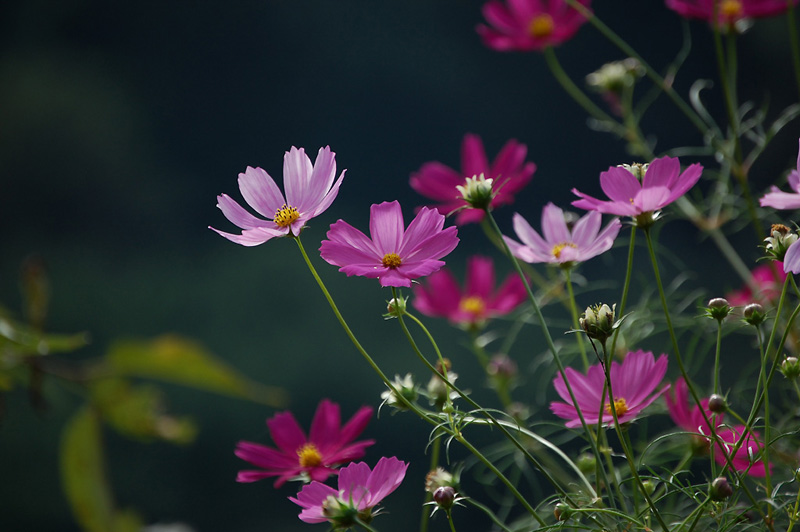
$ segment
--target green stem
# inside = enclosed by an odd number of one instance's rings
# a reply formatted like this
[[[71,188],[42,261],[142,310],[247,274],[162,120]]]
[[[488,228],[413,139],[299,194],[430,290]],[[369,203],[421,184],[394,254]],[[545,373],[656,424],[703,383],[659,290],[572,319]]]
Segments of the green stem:
[[[451,532],[456,532],[453,519],[452,517],[452,513],[451,509],[447,509],[449,510],[446,510],[446,516],[448,521],[450,525]]]
[[[494,513],[491,509],[471,498],[466,498],[464,501],[474,506],[485,513],[492,521],[496,525],[504,532],[512,532]]]
[[[572,323],[573,329],[578,330],[580,329],[578,318],[578,312],[577,305],[571,280],[571,268],[564,268],[563,271],[565,276],[572,318]],[[583,339],[582,334],[576,333],[577,342],[584,368],[584,372],[588,370],[589,364]]]
[[[720,392],[719,380],[720,368],[721,340],[722,342],[722,324],[721,320],[717,320],[717,332],[716,341],[715,356],[714,371],[713,380],[714,378],[713,393],[718,395]]]
[[[357,517],[356,516],[355,520],[357,524],[369,532],[377,532],[377,530],[376,529],[372,527],[361,519]]]
[[[762,460],[765,465],[765,481],[766,493],[772,494],[772,486],[769,465],[769,451],[771,438],[770,421],[770,413],[769,390],[767,380],[767,355],[764,350],[763,340],[760,327],[756,327],[757,336],[761,360],[760,377],[762,382],[764,403],[764,448],[762,452]],[[767,511],[768,519],[772,522],[772,505],[767,505]]]
[[[636,233],[636,226],[632,226],[628,252],[628,256],[625,279],[621,298],[617,316],[622,317],[626,309],[626,305],[630,287],[632,275]],[[611,351],[613,355],[616,351],[616,345],[619,334],[619,327],[614,332]]]
[[[440,454],[441,443],[441,439],[438,435],[433,438],[431,453],[431,459],[429,467],[429,471],[434,471],[438,467]],[[423,504],[420,522],[420,532],[427,532],[430,519],[430,515],[425,504]],[[427,503],[432,500],[432,493],[426,491],[425,501],[423,502]]]

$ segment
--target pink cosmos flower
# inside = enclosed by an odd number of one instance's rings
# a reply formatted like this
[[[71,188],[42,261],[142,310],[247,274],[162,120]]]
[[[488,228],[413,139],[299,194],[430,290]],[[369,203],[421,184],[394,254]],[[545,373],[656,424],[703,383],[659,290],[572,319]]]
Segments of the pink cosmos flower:
[[[303,508],[298,518],[307,523],[317,523],[330,522],[337,529],[356,525],[355,515],[364,522],[369,522],[378,512],[375,508],[383,499],[394,491],[403,481],[408,465],[394,457],[388,458],[382,457],[372,471],[365,462],[353,463],[339,470],[338,490],[316,481],[304,486],[295,498],[288,498]]]
[[[700,407],[702,407],[710,421],[712,418],[712,413],[708,407],[708,399],[703,399],[700,406],[696,405],[692,408],[689,407],[688,390],[685,380],[681,377],[676,382],[674,387],[669,393],[664,396],[670,416],[676,425],[689,432],[701,434],[707,436],[711,434],[710,427],[703,417]],[[723,414],[716,414],[716,427],[722,424]]]
[[[755,295],[747,284],[743,285],[740,289],[728,293],[725,297],[731,306],[744,306],[754,302],[763,303],[771,303],[777,300],[781,292],[781,285],[785,281],[786,277],[783,267],[783,263],[778,261],[774,261],[769,263],[758,266],[752,270],[752,281],[758,287],[758,291]]]
[[[581,198],[571,204],[576,207],[621,216],[630,216],[635,218],[646,213],[651,213],[663,208],[685,194],[698,180],[702,172],[702,166],[697,163],[691,165],[681,173],[679,159],[670,157],[661,157],[644,167],[632,166],[633,171],[645,173],[640,181],[631,171],[624,167],[611,167],[600,175],[601,188],[611,201],[598,200],[573,188],[572,192]]]
[[[789,186],[794,192],[783,192],[775,186],[772,186],[769,193],[765,194],[760,200],[760,205],[764,207],[770,207],[781,210],[794,209],[800,209],[800,149],[798,152],[797,169],[791,171],[788,177]],[[784,8],[787,2],[783,1]]]
[[[740,20],[747,18],[758,18],[778,15],[786,12],[788,5],[788,0],[666,0],[666,6],[686,18],[706,20],[710,22],[714,19],[715,3],[718,25],[723,26],[733,25]],[[797,0],[792,1],[796,4]]]
[[[373,412],[371,407],[363,407],[341,428],[339,405],[324,398],[318,406],[312,422],[310,433],[308,439],[291,412],[279,412],[266,422],[273,440],[278,448],[274,449],[260,444],[244,441],[239,442],[235,451],[236,456],[263,469],[239,471],[237,482],[253,482],[268,477],[278,476],[273,486],[279,487],[287,481],[299,476],[305,476],[312,480],[323,481],[333,474],[337,474],[336,466],[360,458],[365,454],[365,448],[373,444],[374,440],[354,441],[365,428]]]
[[[719,443],[720,449],[724,449],[729,453],[733,448],[737,441],[741,438],[742,434],[746,434],[743,444],[731,459],[733,467],[740,473],[746,473],[755,477],[764,477],[766,468],[764,462],[761,458],[755,459],[763,448],[764,444],[759,433],[754,431],[746,431],[745,425],[738,425],[734,427],[720,427],[717,431],[717,436],[725,443]],[[727,462],[722,452],[718,452],[714,454],[715,462],[723,465]],[[773,464],[769,464],[770,472]]]
[[[300,234],[307,221],[317,216],[326,210],[337,196],[345,171],[334,181],[336,170],[335,155],[328,146],[320,149],[313,165],[303,149],[292,148],[284,157],[284,183],[286,191],[285,199],[275,182],[263,169],[248,167],[245,172],[239,174],[239,188],[246,202],[259,214],[267,218],[266,220],[254,216],[226,194],[218,195],[218,206],[228,220],[243,230],[241,235],[231,234],[209,227],[214,231],[233,242],[246,246],[256,246],[276,237]]]
[[[620,423],[632,422],[639,413],[670,388],[669,384],[655,391],[667,371],[667,357],[663,353],[656,361],[652,352],[639,351],[629,352],[621,364],[612,361],[610,371],[615,410]],[[613,423],[613,417],[607,393],[603,396],[605,377],[602,366],[598,363],[589,368],[585,376],[570,368],[565,369],[566,376],[585,420],[588,425],[594,425],[598,423]],[[558,416],[567,420],[566,427],[571,428],[580,426],[580,420],[561,373],[553,381],[556,391],[565,402],[551,402],[550,409]],[[602,418],[598,417],[603,410]]]
[[[505,4],[499,0],[491,0],[482,7],[483,14],[490,26],[480,25],[476,28],[485,45],[497,51],[523,51],[540,50],[547,47],[558,45],[570,39],[587,19],[563,0],[507,0]],[[579,0],[580,3],[588,8],[590,0]]]
[[[512,203],[515,195],[531,180],[537,166],[532,162],[525,162],[527,147],[513,139],[508,141],[490,166],[481,138],[477,135],[467,134],[463,139],[461,151],[461,172],[457,171],[439,162],[434,161],[423,164],[419,171],[411,175],[410,182],[411,187],[420,194],[442,203],[436,207],[440,213],[446,215],[462,208],[456,218],[456,225],[482,221],[484,214],[483,210],[470,208],[455,187],[464,184],[466,178],[483,174],[486,179],[493,179],[492,192],[496,194],[490,205],[496,207]]]
[[[339,271],[347,274],[379,279],[382,286],[409,287],[412,279],[428,275],[440,269],[445,263],[438,259],[450,253],[458,243],[456,227],[443,228],[445,217],[434,210],[423,207],[405,231],[401,207],[397,201],[371,205],[370,227],[371,239],[342,220],[332,224],[327,236],[328,240],[323,241],[320,248],[321,257],[329,263],[340,267]]]
[[[466,286],[463,293],[451,271],[444,269],[432,274],[424,284],[414,285],[414,306],[421,312],[429,316],[444,317],[457,324],[474,327],[492,317],[502,316],[511,312],[527,299],[527,295],[523,283],[517,275],[510,274],[495,293],[495,273],[492,259],[474,255],[468,262],[466,276]]]
[[[549,263],[567,265],[577,262],[583,262],[610,249],[621,227],[619,219],[614,219],[601,231],[601,214],[596,211],[591,211],[577,221],[571,231],[567,225],[563,210],[549,202],[544,208],[542,214],[542,230],[544,237],[540,236],[522,216],[515,212],[513,219],[514,229],[522,244],[508,237],[503,237],[514,256],[528,263]]]

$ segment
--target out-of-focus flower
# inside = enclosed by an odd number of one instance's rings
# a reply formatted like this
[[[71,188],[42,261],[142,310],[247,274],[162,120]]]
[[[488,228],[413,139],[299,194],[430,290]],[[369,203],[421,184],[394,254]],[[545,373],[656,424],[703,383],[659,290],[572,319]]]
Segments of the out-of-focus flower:
[[[781,210],[792,209],[800,209],[800,149],[798,152],[797,168],[791,171],[788,177],[788,183],[793,192],[783,192],[775,186],[772,186],[769,192],[760,199],[760,205],[764,207],[770,207]],[[786,7],[786,1],[781,1],[784,7]]]
[[[443,269],[431,275],[426,282],[415,285],[413,289],[415,297],[412,304],[421,312],[429,316],[446,318],[454,323],[466,326],[477,326],[490,318],[506,315],[523,303],[527,296],[523,283],[517,275],[510,274],[499,288],[495,292],[495,273],[492,259],[480,256],[473,256],[467,261],[466,286],[462,291],[452,273],[447,269]]]
[[[565,368],[565,374],[587,424],[613,423],[612,407],[615,411],[620,424],[635,420],[640,412],[670,388],[669,383],[656,391],[666,372],[668,359],[664,353],[656,360],[652,352],[639,350],[627,354],[621,365],[612,360],[609,370],[615,404],[610,404],[607,391],[603,396],[605,374],[600,363],[590,366],[585,376],[571,368]],[[571,428],[580,426],[580,420],[561,373],[553,381],[556,391],[565,402],[551,402],[550,409],[558,416],[567,420],[566,427]],[[598,417],[602,410],[602,418]]]
[[[394,457],[388,458],[382,457],[372,471],[365,462],[352,463],[339,471],[338,490],[316,481],[304,486],[296,498],[288,497],[291,501],[303,508],[299,515],[300,519],[307,523],[318,523],[329,522],[337,529],[345,529],[356,525],[358,520],[368,523],[381,511],[375,507],[399,486],[404,478],[408,465]]]
[[[600,94],[615,114],[622,115],[620,99],[624,92],[634,86],[637,80],[645,75],[645,70],[636,58],[627,58],[620,61],[616,61],[604,64],[600,69],[587,75],[586,80],[587,85]]]
[[[711,432],[709,424],[705,421],[701,408],[705,411],[707,418],[715,424],[716,429],[723,421],[723,414],[713,414],[708,405],[708,398],[702,400],[700,405],[689,406],[688,388],[682,376],[675,383],[674,387],[664,396],[670,417],[677,426],[692,434],[692,448],[698,454],[707,452],[709,447],[709,436]]]
[[[287,481],[296,477],[303,477],[307,480],[325,481],[331,474],[336,474],[338,465],[363,457],[366,447],[373,444],[374,440],[353,441],[363,432],[373,412],[371,407],[363,407],[342,427],[339,405],[323,398],[316,410],[308,438],[291,412],[280,412],[266,422],[277,449],[246,441],[239,442],[235,451],[236,456],[262,469],[239,471],[237,482],[253,482],[264,478],[276,476],[275,487],[279,487]]]
[[[481,138],[474,134],[466,134],[463,140],[461,150],[461,172],[455,170],[437,161],[424,163],[410,178],[410,186],[420,194],[441,203],[435,206],[444,216],[460,209],[456,218],[456,225],[482,221],[485,211],[471,207],[456,187],[465,186],[465,178],[483,175],[485,181],[492,180],[492,197],[490,205],[493,208],[512,203],[515,195],[531,180],[536,168],[534,162],[525,162],[527,147],[513,139],[508,141],[490,166]]]
[[[476,28],[485,45],[497,51],[530,51],[558,45],[570,39],[587,19],[563,0],[508,0],[504,3],[499,0],[491,0],[483,5],[482,12],[489,26],[481,24]],[[591,0],[578,0],[587,10]]]
[[[394,392],[390,389],[381,393],[381,398],[384,404],[400,409],[406,409],[406,403],[403,399],[413,404],[417,400],[419,393],[416,385],[411,374],[407,373],[403,378],[396,374],[392,384],[395,390]]]
[[[569,267],[578,262],[583,262],[610,249],[621,227],[619,220],[615,218],[601,230],[601,214],[596,211],[589,212],[576,222],[571,231],[567,225],[563,210],[549,202],[543,209],[542,218],[542,238],[520,214],[514,213],[513,226],[517,236],[523,243],[518,242],[508,237],[503,236],[513,255],[526,262],[533,263],[545,262]]]
[[[764,239],[764,247],[769,257],[776,261],[783,261],[784,272],[798,273],[795,269],[800,261],[800,248],[792,246],[798,241],[798,234],[783,224],[772,224],[770,231],[770,235]],[[790,250],[794,247],[794,252]]]
[[[227,233],[210,227],[214,231],[233,242],[246,246],[253,246],[261,244],[272,238],[291,235],[298,236],[308,221],[326,210],[337,196],[345,171],[334,181],[336,170],[335,155],[329,147],[321,148],[313,165],[303,149],[293,147],[284,155],[284,185],[286,192],[285,199],[276,183],[263,169],[248,167],[245,172],[239,174],[239,188],[246,202],[259,214],[269,219],[265,220],[254,216],[226,194],[218,195],[218,206],[228,220],[243,230],[241,235]]]
[[[746,473],[755,477],[765,477],[765,466],[763,460],[757,457],[764,446],[759,433],[754,431],[747,431],[745,425],[738,425],[734,427],[720,427],[717,431],[717,437],[723,441],[718,443],[720,450],[714,454],[715,461],[722,465],[728,463],[722,453],[730,454],[737,441],[745,434],[745,438],[743,444],[731,458],[732,465],[740,473]],[[773,464],[770,464],[770,472]]]
[[[635,218],[637,225],[647,225],[654,220],[653,213],[665,207],[685,194],[701,178],[702,166],[696,162],[682,172],[678,158],[663,157],[654,160],[648,165],[639,165],[611,167],[600,175],[600,184],[603,191],[611,201],[598,200],[573,188],[572,192],[581,198],[571,204],[576,207],[597,212]]]
[[[711,22],[716,18],[718,25],[724,27],[732,27],[744,19],[770,17],[786,12],[789,2],[785,0],[666,0],[666,6],[686,18],[705,20]],[[795,5],[797,0],[792,0]]]
[[[401,207],[397,201],[371,205],[370,238],[341,219],[332,224],[320,248],[322,258],[349,276],[355,275],[379,279],[382,286],[411,287],[411,280],[428,275],[440,269],[445,263],[438,259],[450,253],[458,244],[457,231],[455,227],[444,228],[445,217],[436,211],[423,207],[405,230]]]
[[[754,294],[747,283],[739,289],[726,294],[726,298],[731,306],[743,306],[753,302],[759,302],[763,304],[767,304],[772,303],[777,300],[781,292],[781,286],[786,278],[786,274],[783,269],[783,264],[779,261],[774,261],[769,263],[760,265],[753,269],[751,273],[752,277],[752,282],[759,290]]]

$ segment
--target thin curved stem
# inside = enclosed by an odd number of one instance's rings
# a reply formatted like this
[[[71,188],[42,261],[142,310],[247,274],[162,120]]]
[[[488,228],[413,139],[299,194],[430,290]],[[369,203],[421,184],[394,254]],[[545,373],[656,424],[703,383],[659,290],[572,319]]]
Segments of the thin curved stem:
[[[574,330],[579,330],[578,312],[577,305],[571,280],[571,268],[564,268],[564,272],[570,305],[570,309],[572,318],[572,325]],[[579,332],[576,336],[579,349],[584,368],[584,371],[588,370],[589,364],[586,352],[586,348],[584,344],[582,335]]]

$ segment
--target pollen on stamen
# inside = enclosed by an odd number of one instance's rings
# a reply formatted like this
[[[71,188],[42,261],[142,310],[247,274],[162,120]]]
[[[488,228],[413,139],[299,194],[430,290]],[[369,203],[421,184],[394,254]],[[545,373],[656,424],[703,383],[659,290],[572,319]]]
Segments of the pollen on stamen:
[[[564,248],[568,247],[577,249],[577,247],[574,243],[570,242],[562,242],[555,245],[552,250],[553,255],[556,259],[560,259],[560,256]]]
[[[738,0],[724,0],[719,4],[720,14],[723,18],[730,19],[737,19],[740,17],[742,10],[742,3]]]
[[[627,404],[626,400],[623,398],[619,398],[614,401],[614,408],[616,412],[616,415],[618,418],[625,414],[629,410]],[[612,413],[610,404],[606,404],[605,411],[608,415]]]
[[[461,310],[474,316],[481,316],[485,313],[486,305],[482,298],[475,296],[469,296],[461,299],[459,306]]]
[[[394,253],[386,253],[382,259],[382,266],[393,269],[399,267],[402,263],[402,259],[398,254]]]
[[[299,212],[295,207],[284,204],[281,208],[276,211],[274,218],[274,222],[281,228],[288,227],[300,217]]]
[[[313,443],[306,443],[297,450],[299,465],[304,468],[309,467],[318,467],[322,462],[322,458],[321,454],[317,448]]]
[[[540,38],[544,38],[548,37],[553,33],[554,27],[554,23],[552,17],[548,14],[544,13],[535,16],[531,21],[528,28],[529,32],[533,37]]]

